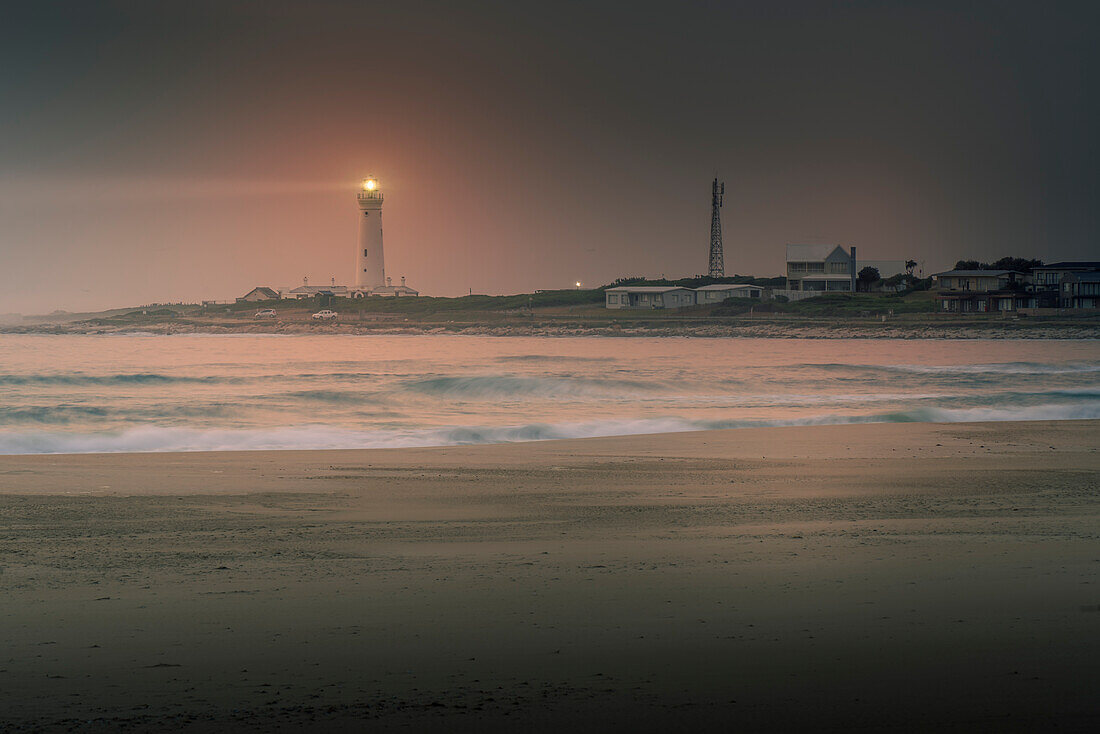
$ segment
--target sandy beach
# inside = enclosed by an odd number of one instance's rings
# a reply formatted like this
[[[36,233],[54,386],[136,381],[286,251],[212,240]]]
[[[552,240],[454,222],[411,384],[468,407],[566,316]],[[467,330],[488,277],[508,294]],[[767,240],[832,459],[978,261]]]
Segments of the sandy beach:
[[[0,723],[12,731],[668,731],[1093,731],[1100,725],[1096,665],[1100,651],[1100,421],[970,424],[882,424],[753,429],[431,449],[0,456]]]

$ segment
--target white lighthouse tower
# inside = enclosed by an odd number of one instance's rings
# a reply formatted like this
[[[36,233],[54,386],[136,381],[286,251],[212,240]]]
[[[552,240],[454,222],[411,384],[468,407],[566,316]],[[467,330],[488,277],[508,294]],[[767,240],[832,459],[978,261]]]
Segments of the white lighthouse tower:
[[[365,178],[357,195],[360,213],[357,258],[356,291],[369,292],[386,285],[385,277],[382,224],[383,193],[377,179],[372,177]]]

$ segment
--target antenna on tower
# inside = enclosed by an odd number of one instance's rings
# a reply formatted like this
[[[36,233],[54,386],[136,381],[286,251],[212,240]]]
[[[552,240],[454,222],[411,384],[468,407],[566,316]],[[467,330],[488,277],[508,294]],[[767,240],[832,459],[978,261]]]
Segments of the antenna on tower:
[[[716,278],[724,277],[724,260],[720,210],[723,204],[724,196],[724,182],[720,183],[716,177],[712,183],[712,213],[709,264],[708,276]]]

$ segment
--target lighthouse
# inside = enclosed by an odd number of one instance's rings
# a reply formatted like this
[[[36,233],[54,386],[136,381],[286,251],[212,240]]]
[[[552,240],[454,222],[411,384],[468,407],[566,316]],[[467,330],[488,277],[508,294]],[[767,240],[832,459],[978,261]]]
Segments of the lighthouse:
[[[383,194],[377,178],[368,177],[363,180],[357,195],[359,214],[358,244],[357,251],[356,290],[363,292],[368,292],[385,285],[384,253],[383,249],[382,218]]]

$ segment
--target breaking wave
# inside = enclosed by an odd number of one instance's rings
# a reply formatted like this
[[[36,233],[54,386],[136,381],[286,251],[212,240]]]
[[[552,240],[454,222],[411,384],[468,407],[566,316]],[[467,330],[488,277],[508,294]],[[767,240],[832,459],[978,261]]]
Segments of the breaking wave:
[[[388,430],[350,430],[317,425],[263,429],[200,429],[148,426],[110,433],[32,432],[0,435],[0,454],[108,453],[391,448],[483,444],[745,428],[876,423],[933,422],[939,423],[1100,419],[1100,399],[1076,404],[1051,404],[1020,408],[972,408],[958,409],[928,408],[864,415],[827,414],[778,420],[693,420],[673,417],[663,418],[565,423],[536,423],[506,426],[456,426],[427,429]]]

